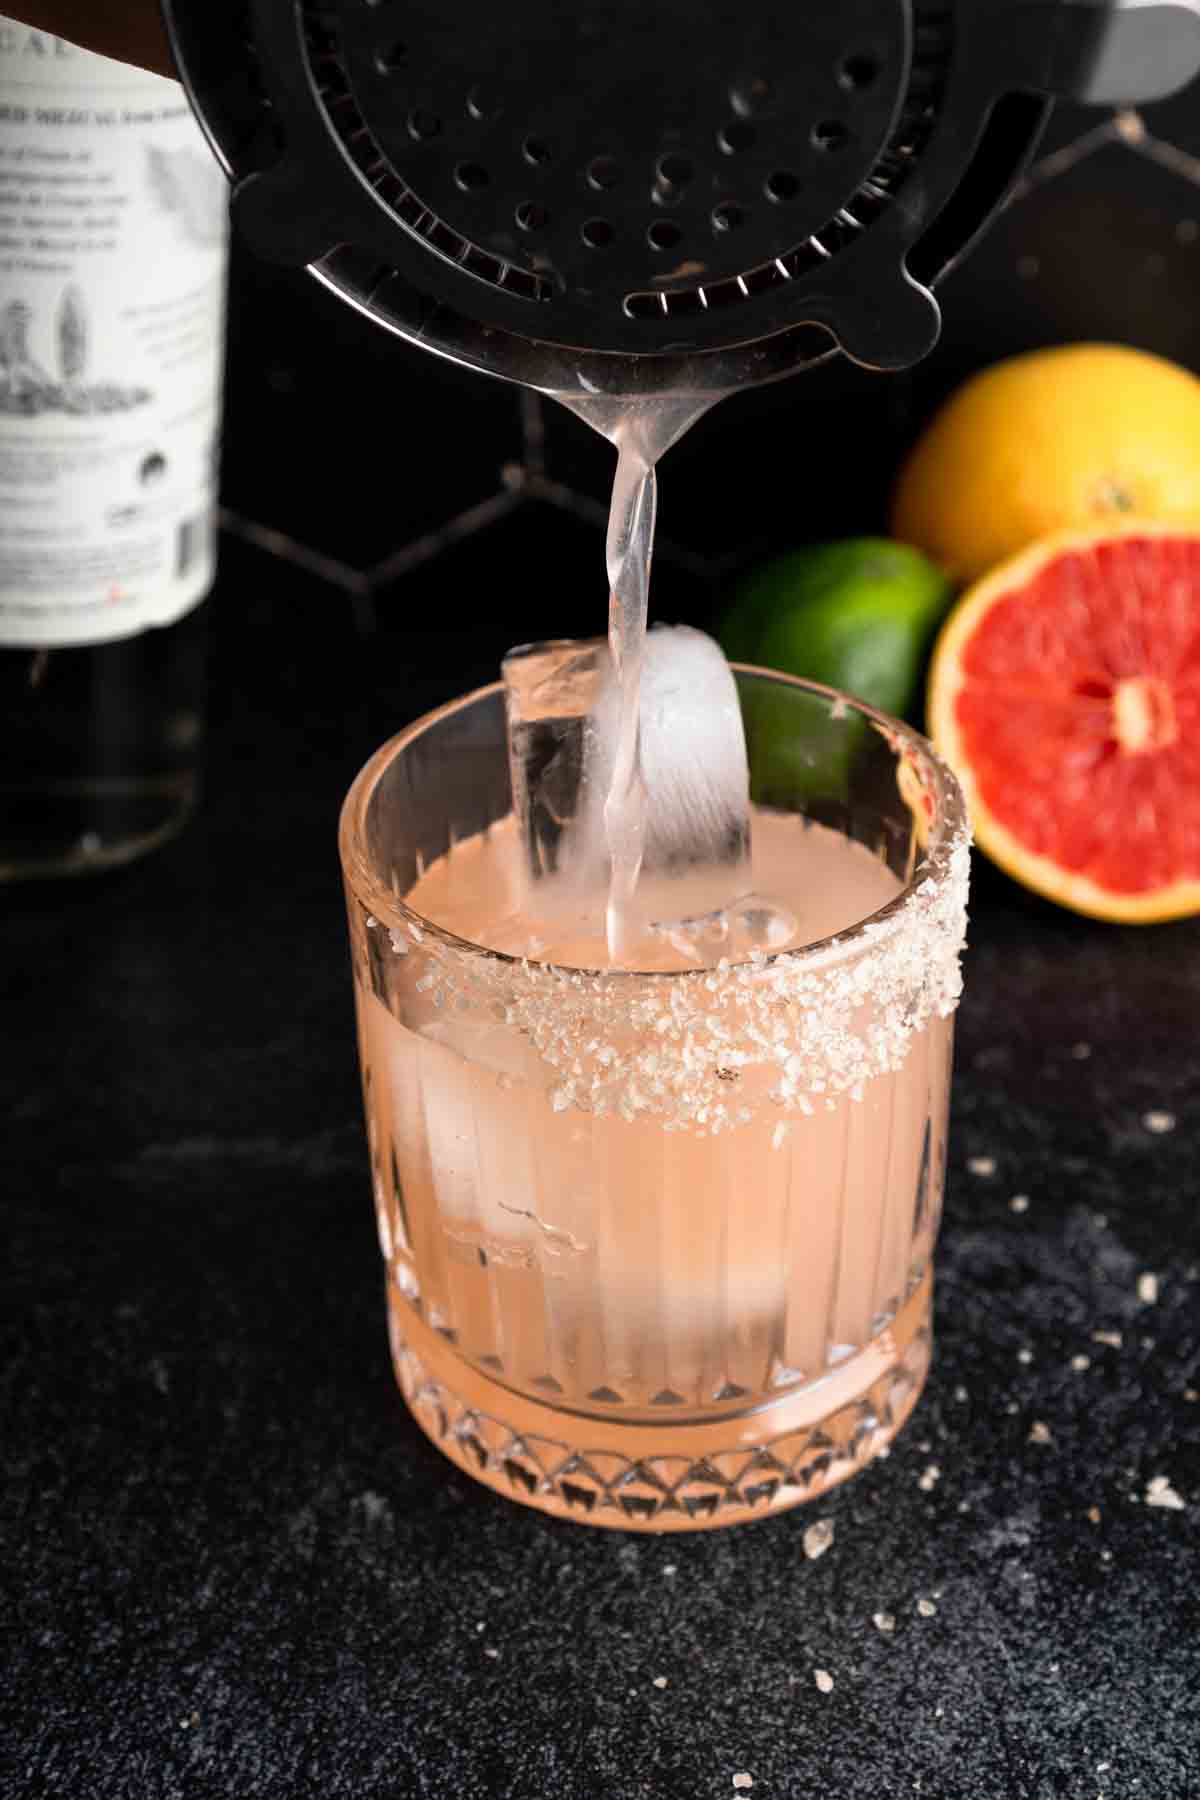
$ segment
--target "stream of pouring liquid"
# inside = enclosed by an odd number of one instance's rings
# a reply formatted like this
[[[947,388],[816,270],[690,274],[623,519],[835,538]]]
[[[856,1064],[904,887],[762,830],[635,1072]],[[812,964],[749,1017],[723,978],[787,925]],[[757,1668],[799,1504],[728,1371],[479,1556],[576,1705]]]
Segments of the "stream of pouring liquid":
[[[609,790],[604,803],[604,821],[610,860],[610,877],[605,919],[608,954],[615,965],[631,961],[635,939],[633,903],[642,863],[648,802],[639,759],[640,691],[648,617],[648,597],[657,508],[656,462],[722,395],[681,393],[629,401],[603,396],[554,396],[615,445],[618,455],[607,533],[606,556],[609,591],[608,639],[620,695],[618,732]]]

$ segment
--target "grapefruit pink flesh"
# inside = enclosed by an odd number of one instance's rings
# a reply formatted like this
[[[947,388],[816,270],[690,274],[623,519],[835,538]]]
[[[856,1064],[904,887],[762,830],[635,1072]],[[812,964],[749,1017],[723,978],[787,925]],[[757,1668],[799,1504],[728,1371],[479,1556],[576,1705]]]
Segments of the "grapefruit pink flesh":
[[[1165,917],[1200,909],[1200,530],[1142,526],[1053,540],[1000,567],[968,596],[948,625],[935,657],[931,688],[931,726],[942,748],[966,779],[981,845],[1028,885],[1083,911],[1133,919]]]

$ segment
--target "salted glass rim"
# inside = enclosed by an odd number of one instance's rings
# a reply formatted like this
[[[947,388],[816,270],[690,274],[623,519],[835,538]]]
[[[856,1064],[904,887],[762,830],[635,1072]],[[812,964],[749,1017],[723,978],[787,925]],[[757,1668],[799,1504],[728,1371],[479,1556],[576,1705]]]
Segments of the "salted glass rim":
[[[954,772],[920,732],[869,704],[828,685],[742,662],[729,664],[735,676],[793,689],[829,702],[832,717],[836,709],[857,714],[883,737],[899,761],[909,758],[918,765],[925,791],[933,793],[934,809],[928,837],[909,881],[888,902],[852,924],[804,945],[728,959],[728,968],[843,960],[865,943],[877,941],[881,926],[899,929],[930,881],[940,887],[950,876],[954,852],[971,838],[965,798]],[[339,816],[338,843],[343,874],[358,900],[384,927],[416,929],[449,947],[503,965],[528,965],[607,980],[693,980],[707,969],[649,970],[585,967],[507,953],[456,934],[408,904],[379,879],[366,848],[366,817],[378,784],[397,757],[435,725],[476,704],[504,694],[504,682],[496,680],[426,712],[383,743],[359,770],[347,793]]]

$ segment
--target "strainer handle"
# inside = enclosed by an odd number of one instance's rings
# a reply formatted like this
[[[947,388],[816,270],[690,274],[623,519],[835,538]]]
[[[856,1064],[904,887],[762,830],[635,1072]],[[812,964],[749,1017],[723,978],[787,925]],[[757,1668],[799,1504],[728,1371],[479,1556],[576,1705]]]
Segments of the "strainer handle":
[[[1179,91],[1200,74],[1200,0],[1024,0],[1018,10],[1045,35],[1050,54],[1043,84],[1047,92],[1089,104],[1115,106],[1149,103]]]

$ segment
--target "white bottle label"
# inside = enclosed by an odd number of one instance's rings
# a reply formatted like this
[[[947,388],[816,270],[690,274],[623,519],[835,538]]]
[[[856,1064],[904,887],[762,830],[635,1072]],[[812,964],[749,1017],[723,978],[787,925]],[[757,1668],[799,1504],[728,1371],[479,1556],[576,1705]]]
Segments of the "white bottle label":
[[[177,83],[85,52],[49,35],[0,17],[0,645],[22,647],[97,644],[172,622],[202,598],[212,581],[228,220],[227,186]]]

